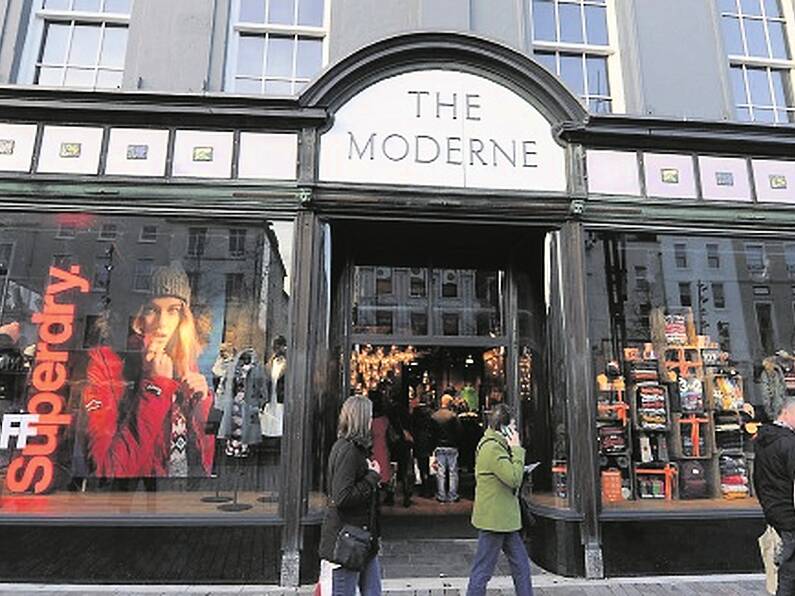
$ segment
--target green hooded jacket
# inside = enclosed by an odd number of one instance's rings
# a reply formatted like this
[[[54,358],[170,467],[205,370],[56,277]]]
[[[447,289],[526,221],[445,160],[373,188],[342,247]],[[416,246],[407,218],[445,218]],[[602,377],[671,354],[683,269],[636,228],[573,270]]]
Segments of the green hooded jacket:
[[[522,482],[524,471],[525,450],[521,447],[509,447],[506,438],[500,433],[492,429],[487,429],[477,448],[475,470],[476,486],[475,499],[472,516],[472,524],[476,529],[497,532],[513,532],[521,529],[521,513],[517,494]]]

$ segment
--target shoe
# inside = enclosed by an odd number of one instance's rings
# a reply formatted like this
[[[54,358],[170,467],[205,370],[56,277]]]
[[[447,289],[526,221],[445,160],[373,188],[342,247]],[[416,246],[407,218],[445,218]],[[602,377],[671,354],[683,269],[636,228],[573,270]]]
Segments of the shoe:
[[[413,502],[409,497],[404,497],[402,503],[403,507],[406,508],[410,507]]]
[[[456,497],[452,499],[447,500],[451,503],[456,503],[460,501],[461,499],[460,497]]]
[[[447,502],[446,499],[442,499],[437,496],[435,499],[437,502],[441,503],[445,503]]]

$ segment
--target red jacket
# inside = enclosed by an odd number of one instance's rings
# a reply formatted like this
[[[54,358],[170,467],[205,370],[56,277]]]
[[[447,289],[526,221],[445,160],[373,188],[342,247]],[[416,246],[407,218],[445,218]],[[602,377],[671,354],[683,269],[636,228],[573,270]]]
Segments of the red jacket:
[[[124,380],[122,359],[107,346],[92,349],[89,354],[86,383],[83,395],[83,406],[87,415],[88,452],[95,466],[95,476],[107,478],[167,477],[171,431],[171,410],[175,395],[179,388],[179,382],[165,377],[141,378],[137,386],[138,409],[135,424],[130,420],[119,420],[119,405],[127,394],[128,382]],[[185,408],[185,416],[189,422],[191,443],[188,448],[199,454],[205,475],[210,475],[214,451],[214,436],[205,433],[205,426],[212,403],[212,395],[206,395]]]

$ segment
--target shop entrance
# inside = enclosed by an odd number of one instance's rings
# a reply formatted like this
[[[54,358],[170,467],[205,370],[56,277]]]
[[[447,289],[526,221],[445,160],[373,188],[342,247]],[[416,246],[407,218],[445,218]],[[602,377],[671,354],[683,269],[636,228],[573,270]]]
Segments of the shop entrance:
[[[469,521],[474,495],[474,450],[485,428],[488,413],[495,404],[505,402],[514,408],[533,459],[553,460],[545,350],[548,297],[545,269],[545,248],[549,235],[546,230],[469,225],[400,223],[380,224],[347,222],[333,227],[336,291],[343,357],[342,396],[367,393],[374,402],[375,454],[382,462],[385,499],[382,511],[386,524],[400,536],[425,538],[473,536]],[[543,481],[552,493],[551,477]]]

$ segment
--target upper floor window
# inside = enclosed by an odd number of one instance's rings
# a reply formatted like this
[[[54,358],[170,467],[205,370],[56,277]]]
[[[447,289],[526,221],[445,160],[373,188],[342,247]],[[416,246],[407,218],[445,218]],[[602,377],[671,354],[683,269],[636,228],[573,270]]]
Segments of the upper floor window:
[[[610,42],[607,0],[533,0],[534,57],[562,79],[573,91],[581,97],[592,112],[605,113],[613,111],[614,98],[611,92],[611,84],[607,68],[616,51]]]
[[[274,95],[296,95],[304,88],[311,78],[320,71],[325,61],[324,43],[326,36],[326,2],[322,0],[235,0],[230,22],[231,32],[230,58],[228,64],[226,88],[232,92]]]
[[[790,75],[791,55],[787,42],[787,24],[780,0],[719,0],[723,38],[730,65],[730,73],[737,119],[742,121],[775,122],[795,122]]]
[[[48,86],[99,89],[114,89],[121,88],[132,0],[36,0],[31,15],[31,21],[20,82]]]

